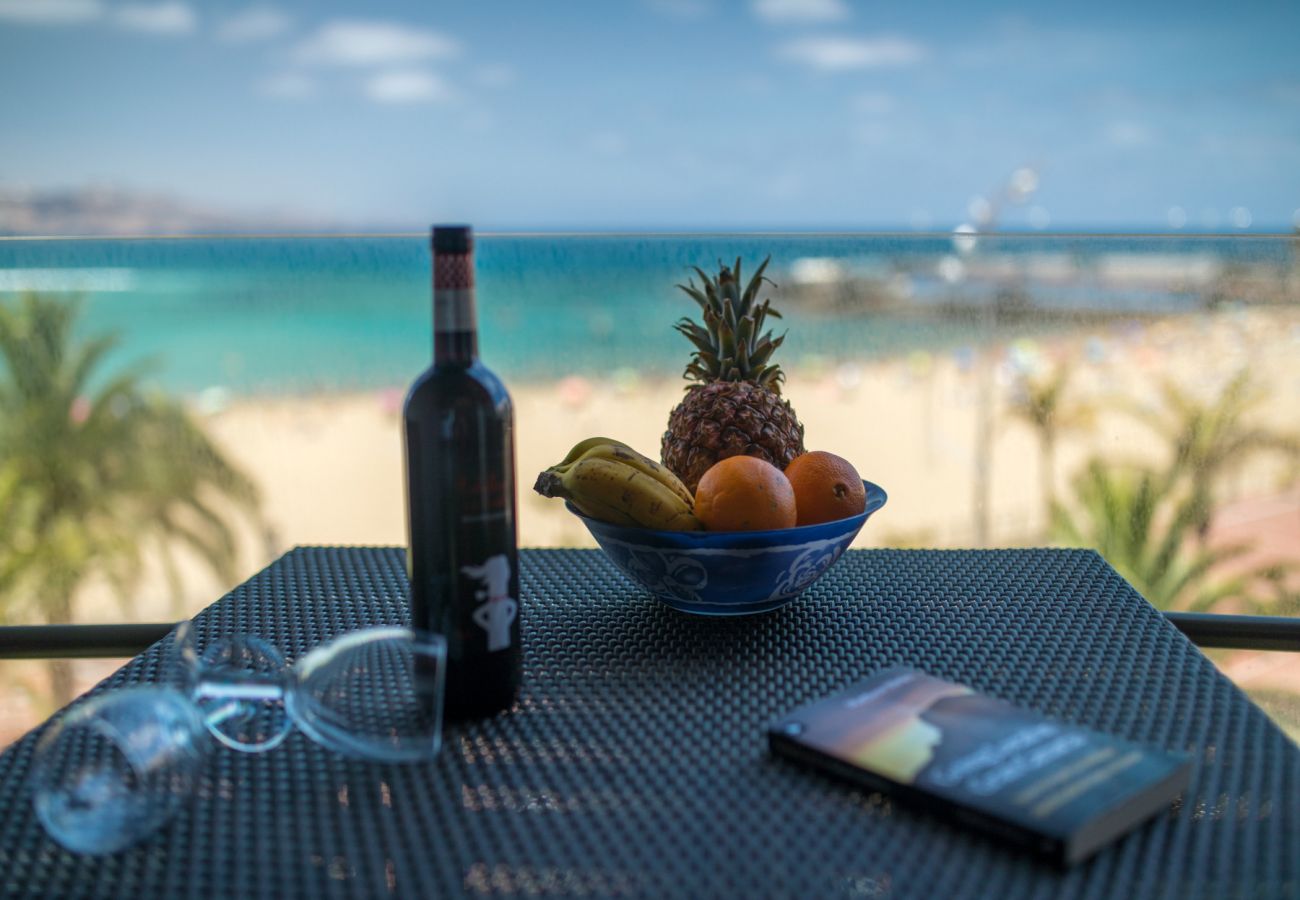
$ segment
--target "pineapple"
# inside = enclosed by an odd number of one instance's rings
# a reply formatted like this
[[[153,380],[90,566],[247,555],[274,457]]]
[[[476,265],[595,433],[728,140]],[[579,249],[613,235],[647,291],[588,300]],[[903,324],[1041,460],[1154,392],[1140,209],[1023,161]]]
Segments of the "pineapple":
[[[698,383],[687,386],[684,400],[672,411],[661,445],[662,462],[694,492],[702,475],[719,460],[736,455],[758,456],[783,470],[795,456],[804,453],[804,429],[789,402],[779,396],[784,373],[769,362],[775,350],[783,343],[784,335],[774,338],[762,329],[767,316],[781,318],[768,299],[756,304],[770,257],[761,264],[741,294],[741,261],[738,257],[733,270],[722,264],[716,280],[695,266],[703,284],[697,288],[693,279],[679,287],[702,308],[704,326],[684,317],[675,326],[696,348],[683,376]]]

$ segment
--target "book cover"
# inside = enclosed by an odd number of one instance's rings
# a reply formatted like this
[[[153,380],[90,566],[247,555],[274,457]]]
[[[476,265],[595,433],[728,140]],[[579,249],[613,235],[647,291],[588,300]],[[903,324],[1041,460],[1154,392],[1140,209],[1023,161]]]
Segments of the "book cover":
[[[869,787],[912,800],[939,813],[1033,849],[1067,865],[1080,861],[1169,805],[1186,786],[1190,772],[1190,758],[1062,723],[912,669],[889,669],[834,696],[802,707],[769,727],[769,742],[773,751],[805,761]]]

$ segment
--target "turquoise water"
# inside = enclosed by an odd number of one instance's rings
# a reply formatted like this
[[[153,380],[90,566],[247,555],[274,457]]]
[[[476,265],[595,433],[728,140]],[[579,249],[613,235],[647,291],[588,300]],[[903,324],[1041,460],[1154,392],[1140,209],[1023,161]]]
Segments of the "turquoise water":
[[[977,250],[963,254],[948,236],[609,236],[484,237],[478,244],[479,302],[482,354],[508,380],[604,374],[622,368],[653,376],[679,375],[689,353],[687,342],[670,328],[677,317],[697,311],[693,303],[673,287],[695,265],[713,269],[718,259],[743,255],[749,265],[771,254],[773,276],[787,287],[772,293],[792,331],[781,353],[787,365],[922,350],[956,351],[983,338],[1066,327],[1070,310],[1140,311],[1195,309],[1199,294],[1139,273],[1116,286],[1104,277],[1116,260],[1144,260],[1157,270],[1220,271],[1232,266],[1282,265],[1292,250],[1285,240],[981,237]],[[432,339],[427,241],[421,237],[0,241],[0,299],[27,288],[80,292],[85,298],[82,333],[118,332],[118,363],[150,358],[159,384],[188,393],[217,385],[242,393],[404,386],[428,363]],[[808,259],[831,260],[842,274],[865,280],[894,298],[883,307],[827,302],[828,288],[791,291]],[[971,326],[970,319],[936,312],[940,302],[979,305],[1010,289],[1028,295],[1046,312],[1010,323]]]

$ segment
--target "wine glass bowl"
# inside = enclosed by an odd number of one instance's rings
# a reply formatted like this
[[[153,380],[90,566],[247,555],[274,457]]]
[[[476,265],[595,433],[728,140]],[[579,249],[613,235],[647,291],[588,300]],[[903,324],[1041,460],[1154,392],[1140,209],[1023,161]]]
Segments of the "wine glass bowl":
[[[192,796],[202,764],[211,748],[199,709],[182,693],[173,687],[151,686],[103,693],[84,702],[48,727],[34,749],[30,781],[35,812],[45,829],[71,851],[94,854],[111,853],[130,845],[166,822]]]
[[[316,742],[348,756],[390,762],[418,762],[436,757],[441,745],[442,689],[445,672],[445,642],[440,636],[416,633],[397,627],[369,630],[340,638],[307,654],[294,666],[293,683],[287,695],[289,714],[294,723]]]

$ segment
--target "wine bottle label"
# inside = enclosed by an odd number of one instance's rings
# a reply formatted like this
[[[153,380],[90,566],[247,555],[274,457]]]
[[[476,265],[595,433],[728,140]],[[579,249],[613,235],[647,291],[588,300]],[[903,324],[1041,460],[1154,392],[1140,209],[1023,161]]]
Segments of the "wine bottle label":
[[[434,270],[434,327],[436,332],[466,332],[476,330],[476,319],[473,256],[468,254],[440,253],[435,257]]]
[[[434,320],[436,332],[467,332],[476,330],[475,298],[473,289],[465,290],[438,290],[435,294],[435,305]]]
[[[504,553],[489,557],[482,565],[461,567],[461,572],[473,579],[481,586],[475,591],[475,599],[479,602],[472,614],[473,621],[487,633],[487,651],[497,651],[509,648],[512,642],[512,625],[518,613],[518,604],[516,599],[510,596],[511,568],[509,559]]]

